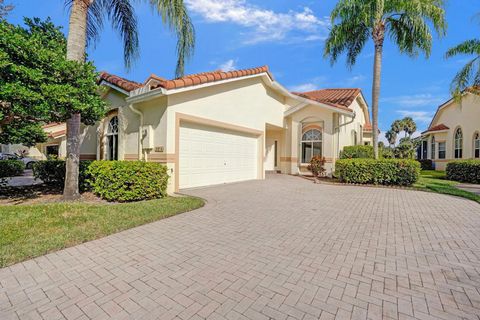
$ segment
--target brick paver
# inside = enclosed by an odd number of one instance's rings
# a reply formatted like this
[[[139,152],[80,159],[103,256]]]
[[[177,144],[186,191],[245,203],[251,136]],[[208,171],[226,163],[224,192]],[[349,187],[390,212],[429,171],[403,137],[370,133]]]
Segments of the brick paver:
[[[209,200],[204,208],[60,251],[0,270],[0,319],[260,319],[464,319],[480,319],[480,205],[463,199],[429,193],[391,189],[317,185],[300,178],[278,175],[270,179],[188,191]]]

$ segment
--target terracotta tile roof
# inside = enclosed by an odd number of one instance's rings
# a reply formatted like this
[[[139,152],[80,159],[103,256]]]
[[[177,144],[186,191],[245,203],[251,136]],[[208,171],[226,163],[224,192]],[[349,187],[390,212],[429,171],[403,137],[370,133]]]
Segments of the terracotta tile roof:
[[[431,127],[427,130],[421,133],[433,132],[447,130],[451,129],[449,127],[442,123]]]
[[[368,123],[366,123],[365,125],[364,123],[363,131],[370,132],[374,131],[373,130],[372,124]]]
[[[48,135],[48,137],[53,138],[57,138],[62,136],[66,134],[66,130],[60,130],[58,131],[50,132]]]
[[[106,72],[101,72],[100,76],[99,77],[100,81],[105,81],[114,85],[124,90],[129,92],[139,88],[143,86],[142,84],[132,81]]]
[[[43,130],[44,129],[56,126],[63,124],[59,122],[52,122],[54,123],[49,123],[42,126]]]
[[[326,89],[307,92],[299,93],[303,96],[306,96],[312,99],[320,102],[333,104],[346,107],[349,107],[354,100],[361,92],[361,90],[357,88],[347,88],[345,89]],[[298,92],[294,94],[299,94]]]
[[[189,75],[184,76],[184,77],[171,80],[161,80],[157,86],[153,86],[152,89],[161,87],[168,90],[182,88],[201,84],[214,82],[223,80],[236,78],[264,73],[267,73],[273,79],[268,70],[268,66],[263,66],[261,67],[224,72],[219,70],[211,72],[207,72]]]

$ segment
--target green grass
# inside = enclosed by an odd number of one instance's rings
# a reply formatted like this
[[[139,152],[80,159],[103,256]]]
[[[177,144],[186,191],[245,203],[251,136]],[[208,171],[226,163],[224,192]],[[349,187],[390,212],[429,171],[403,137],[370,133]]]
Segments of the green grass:
[[[0,206],[0,268],[31,258],[64,248],[95,239],[127,229],[202,207],[204,203],[201,199],[190,197],[168,197],[163,199],[131,203],[117,204],[58,203],[35,205]]]
[[[446,180],[446,175],[444,171],[422,170],[419,180],[414,184],[415,188],[423,190],[432,191],[438,193],[456,196],[466,198],[480,203],[480,196],[470,192],[457,188],[458,182]]]

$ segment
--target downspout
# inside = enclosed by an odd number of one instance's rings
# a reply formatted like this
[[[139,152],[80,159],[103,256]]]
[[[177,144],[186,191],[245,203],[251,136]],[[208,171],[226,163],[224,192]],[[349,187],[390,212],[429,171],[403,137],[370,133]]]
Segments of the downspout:
[[[138,159],[140,160],[144,159],[146,160],[145,156],[143,155],[142,140],[143,132],[144,116],[142,112],[135,108],[134,108],[133,104],[129,104],[129,107],[131,111],[138,115],[139,115],[140,121],[140,123],[138,131]]]
[[[337,151],[340,152],[339,147],[340,128],[348,125],[354,122],[356,118],[356,112],[354,111],[350,121],[344,123],[334,128],[335,132],[337,135]],[[333,163],[337,162],[336,161],[336,152],[334,152]]]

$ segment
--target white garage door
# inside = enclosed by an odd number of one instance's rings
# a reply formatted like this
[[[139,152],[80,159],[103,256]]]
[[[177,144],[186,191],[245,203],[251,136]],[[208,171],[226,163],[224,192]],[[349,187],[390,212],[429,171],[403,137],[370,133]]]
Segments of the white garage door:
[[[179,163],[179,188],[188,188],[234,182],[255,179],[257,178],[258,152],[257,137],[232,131],[191,123],[181,123],[179,142],[180,146]]]

